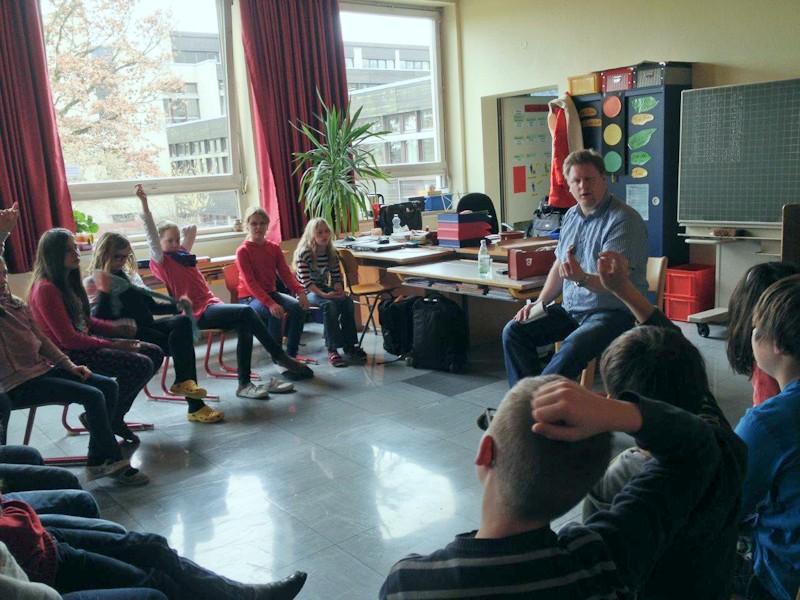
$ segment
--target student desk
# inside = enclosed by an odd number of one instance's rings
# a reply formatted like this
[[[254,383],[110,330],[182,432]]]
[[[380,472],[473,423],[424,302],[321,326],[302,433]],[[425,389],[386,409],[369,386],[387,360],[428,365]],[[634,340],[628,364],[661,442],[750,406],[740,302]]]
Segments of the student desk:
[[[546,276],[514,281],[506,275],[499,275],[493,265],[491,278],[483,278],[478,275],[478,261],[459,259],[446,262],[411,266],[400,266],[389,268],[388,272],[401,276],[405,285],[461,294],[467,296],[478,296],[494,299],[512,301],[527,299],[536,299],[543,286]],[[426,284],[425,280],[432,281],[432,285]]]

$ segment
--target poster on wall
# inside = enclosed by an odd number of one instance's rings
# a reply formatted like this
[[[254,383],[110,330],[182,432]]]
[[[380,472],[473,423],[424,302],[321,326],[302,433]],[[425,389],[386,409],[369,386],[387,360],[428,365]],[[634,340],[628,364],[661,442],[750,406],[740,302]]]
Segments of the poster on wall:
[[[547,125],[548,105],[549,97],[526,97],[505,98],[501,100],[502,121],[501,170],[502,176],[501,187],[503,195],[502,204],[502,220],[512,225],[530,220],[535,209],[543,197],[548,194],[549,188],[552,139]]]

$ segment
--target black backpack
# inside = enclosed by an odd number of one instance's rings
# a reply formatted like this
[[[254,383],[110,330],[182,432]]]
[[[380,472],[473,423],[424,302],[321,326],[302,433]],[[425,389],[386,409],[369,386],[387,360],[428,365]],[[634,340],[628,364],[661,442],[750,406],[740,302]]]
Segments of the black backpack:
[[[413,304],[413,351],[410,361],[412,367],[449,371],[455,373],[462,371],[468,363],[469,337],[468,323],[464,312],[457,303],[437,293],[432,293]]]
[[[564,214],[568,209],[553,207],[548,204],[548,197],[545,197],[538,208],[534,211],[533,219],[526,230],[525,237],[546,237],[555,232],[560,230],[562,219]]]
[[[411,352],[412,348],[413,325],[412,312],[414,304],[422,298],[417,296],[405,297],[389,298],[380,302],[378,309],[379,319],[383,337],[383,348],[387,353],[402,356]]]

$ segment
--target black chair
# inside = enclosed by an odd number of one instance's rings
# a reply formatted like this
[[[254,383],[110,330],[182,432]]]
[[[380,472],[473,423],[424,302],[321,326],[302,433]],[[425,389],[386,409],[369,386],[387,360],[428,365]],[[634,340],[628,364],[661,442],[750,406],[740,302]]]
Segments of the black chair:
[[[481,193],[467,193],[458,202],[456,209],[459,212],[466,210],[470,210],[474,212],[483,211],[488,211],[490,219],[491,230],[491,234],[497,234],[500,230],[500,225],[494,205],[491,199],[488,195]]]

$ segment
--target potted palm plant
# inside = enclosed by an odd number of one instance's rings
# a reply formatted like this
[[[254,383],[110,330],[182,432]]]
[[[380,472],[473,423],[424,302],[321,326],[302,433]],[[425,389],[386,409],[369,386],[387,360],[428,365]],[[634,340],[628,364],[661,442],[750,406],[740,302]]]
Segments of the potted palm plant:
[[[305,203],[305,212],[310,218],[321,217],[326,219],[336,234],[357,231],[359,215],[368,213],[369,207],[368,194],[376,191],[375,180],[388,181],[388,176],[378,168],[372,151],[368,149],[368,143],[390,132],[373,130],[376,123],[359,123],[361,107],[351,116],[349,101],[344,110],[326,104],[317,92],[318,97],[324,110],[322,115],[315,115],[319,123],[317,128],[301,121],[294,127],[311,141],[312,148],[307,151],[294,153],[296,164],[295,173],[302,171],[298,202]]]

